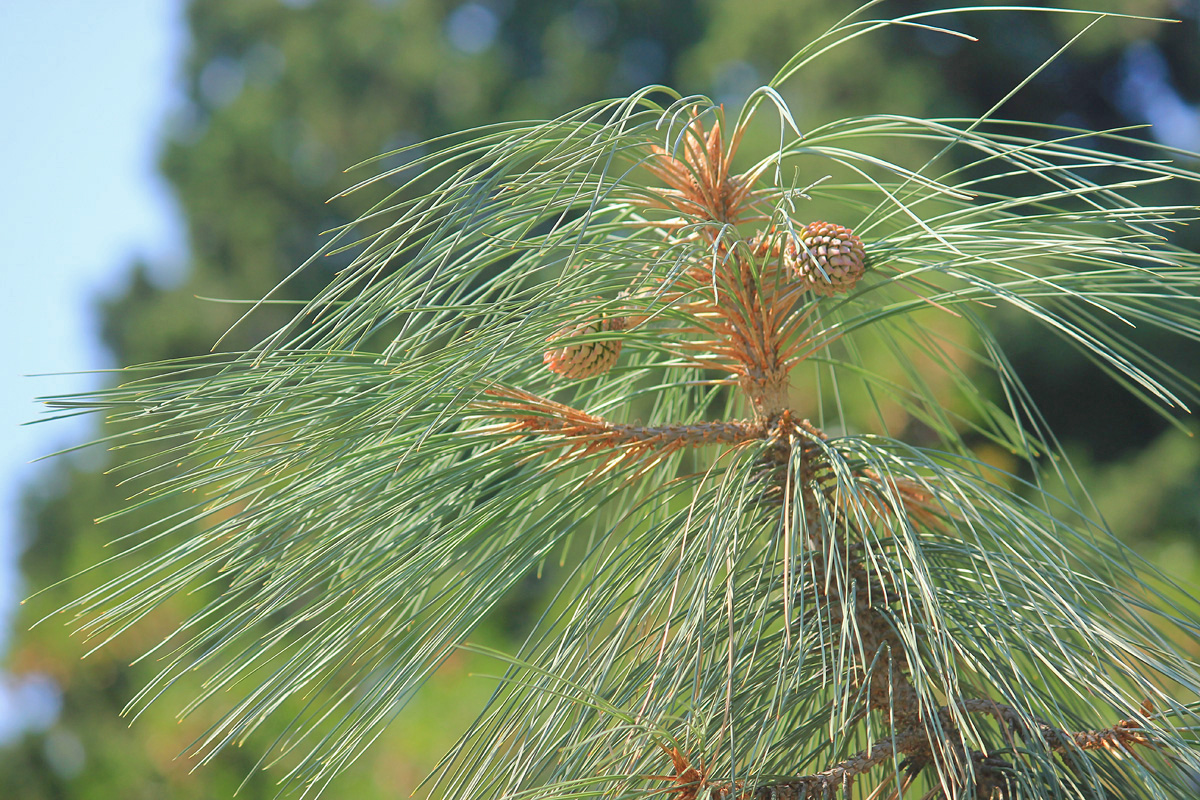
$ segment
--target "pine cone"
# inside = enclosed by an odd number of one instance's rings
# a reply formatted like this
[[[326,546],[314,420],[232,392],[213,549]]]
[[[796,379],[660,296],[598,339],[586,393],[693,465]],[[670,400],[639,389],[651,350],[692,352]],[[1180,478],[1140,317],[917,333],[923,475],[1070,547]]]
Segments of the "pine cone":
[[[571,343],[571,339],[606,332],[624,330],[627,326],[623,317],[591,317],[581,322],[567,327],[548,337],[547,342],[562,342],[559,347],[545,351],[543,359],[545,365],[550,371],[570,379],[583,379],[606,373],[616,362],[623,344],[620,339],[603,340]]]
[[[797,278],[805,283],[815,293],[826,296],[847,292],[854,288],[865,272],[865,251],[862,241],[847,227],[819,221],[808,224],[800,234],[800,242],[790,242],[785,251],[785,261]]]

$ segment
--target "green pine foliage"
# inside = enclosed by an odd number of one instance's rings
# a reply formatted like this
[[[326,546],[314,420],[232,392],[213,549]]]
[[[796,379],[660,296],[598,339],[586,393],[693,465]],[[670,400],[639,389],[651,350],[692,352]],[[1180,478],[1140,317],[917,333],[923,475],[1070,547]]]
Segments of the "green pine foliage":
[[[813,41],[737,110],[658,86],[542,122],[497,124],[438,139],[350,191],[375,205],[321,250],[349,263],[284,325],[248,350],[128,368],[122,386],[53,402],[69,411],[103,411],[114,450],[136,452],[117,472],[140,492],[117,518],[134,520],[115,560],[123,570],[65,608],[93,647],[136,629],[173,597],[195,591],[213,598],[145,651],[160,672],[130,703],[135,713],[195,673],[204,684],[183,710],[222,709],[191,752],[207,761],[289,708],[286,733],[258,747],[292,789],[315,795],[360,756],[445,660],[464,650],[495,661],[495,692],[425,787],[437,796],[531,798],[676,796],[680,798],[1186,797],[1198,782],[1196,603],[1110,536],[995,336],[994,321],[1014,311],[1078,350],[1143,401],[1174,415],[1196,399],[1196,381],[1128,337],[1135,327],[1196,339],[1200,257],[1169,238],[1197,209],[1142,202],[1144,189],[1165,182],[1196,186],[1200,174],[1124,133],[1019,124],[994,117],[927,119],[868,113],[801,131],[785,99],[787,88],[840,45],[896,25],[938,27],[932,13],[877,22],[861,10]],[[515,653],[471,643],[473,634],[530,575],[555,584],[540,618]],[[1020,470],[1003,472],[979,458],[980,443],[1018,458]],[[239,324],[286,301],[267,296]],[[774,137],[778,146],[760,153],[738,144]]]

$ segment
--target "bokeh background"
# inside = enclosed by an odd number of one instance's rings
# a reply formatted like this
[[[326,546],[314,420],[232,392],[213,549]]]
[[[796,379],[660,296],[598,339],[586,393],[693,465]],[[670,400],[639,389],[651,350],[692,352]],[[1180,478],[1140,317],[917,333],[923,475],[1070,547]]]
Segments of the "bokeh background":
[[[368,198],[327,199],[369,173],[342,170],[374,155],[451,131],[500,120],[556,115],[585,102],[661,82],[735,106],[793,53],[852,7],[842,0],[135,0],[0,2],[0,195],[3,350],[3,485],[0,500],[0,794],[7,798],[189,798],[274,796],[276,775],[256,769],[270,731],[198,770],[182,754],[212,719],[203,711],[180,721],[175,713],[195,687],[181,686],[131,725],[117,714],[156,668],[132,661],[200,600],[189,597],[94,654],[54,618],[30,629],[34,622],[105,577],[105,567],[63,586],[55,583],[103,559],[106,543],[135,523],[94,523],[122,506],[127,493],[103,473],[110,456],[100,447],[30,465],[30,459],[81,443],[98,430],[90,417],[17,427],[40,416],[34,396],[86,390],[113,378],[104,373],[25,377],[35,373],[75,373],[205,352],[243,309],[201,298],[257,299],[320,245],[322,232],[357,216]],[[1176,424],[1139,404],[1088,363],[1016,319],[997,318],[1009,354],[1117,534],[1187,584],[1200,579],[1200,453],[1189,418]],[[967,117],[985,112],[1081,28],[1083,17],[999,12],[939,20],[980,38],[977,44],[917,29],[894,29],[820,59],[786,93],[802,128],[860,112]],[[1066,5],[1179,19],[1173,24],[1107,19],[1009,101],[1000,116],[1099,129],[1151,124],[1130,134],[1186,150],[1200,150],[1200,0],[1100,0]],[[364,759],[335,785],[333,796],[407,797],[471,718],[489,689],[466,656],[452,658]],[[480,635],[502,645],[520,632],[540,588],[532,581]],[[1200,346],[1145,335],[1138,343],[1200,377]],[[288,285],[284,297],[300,300],[315,291],[340,263],[333,258]],[[238,331],[228,347],[247,346],[280,321],[268,314]],[[1198,202],[1193,186],[1156,189],[1146,202]],[[875,11],[892,16],[940,5],[894,0]],[[1180,231],[1179,244],[1200,249],[1200,230]],[[44,592],[23,607],[16,602],[37,589]]]

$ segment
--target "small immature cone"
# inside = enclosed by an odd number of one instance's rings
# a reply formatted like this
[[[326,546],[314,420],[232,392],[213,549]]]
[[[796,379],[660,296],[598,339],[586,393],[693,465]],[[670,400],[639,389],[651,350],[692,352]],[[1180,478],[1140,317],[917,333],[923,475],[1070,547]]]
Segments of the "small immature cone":
[[[800,234],[800,242],[790,242],[785,250],[785,260],[794,275],[816,294],[827,296],[851,291],[865,273],[865,251],[862,241],[847,227],[819,221],[808,224]]]
[[[596,340],[581,342],[572,340],[577,338],[606,332],[623,330],[627,327],[624,317],[592,317],[579,323],[567,327],[548,337],[547,342],[558,342],[559,346],[545,351],[543,358],[544,364],[550,371],[570,379],[580,379],[592,377],[605,373],[616,363],[622,346],[621,339]]]

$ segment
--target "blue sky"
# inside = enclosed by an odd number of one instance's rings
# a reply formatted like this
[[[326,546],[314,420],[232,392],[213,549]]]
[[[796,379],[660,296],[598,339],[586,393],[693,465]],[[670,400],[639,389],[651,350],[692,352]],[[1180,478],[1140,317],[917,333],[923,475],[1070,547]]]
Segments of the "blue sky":
[[[96,384],[95,376],[25,377],[39,373],[69,373],[111,366],[98,343],[94,300],[121,287],[125,265],[139,253],[170,263],[182,261],[182,231],[170,195],[155,170],[158,136],[174,101],[174,84],[185,40],[182,0],[1,0],[0,5],[0,196],[0,267],[8,281],[0,299],[0,419],[4,428],[0,456],[0,649],[8,637],[12,609],[29,588],[20,586],[16,571],[17,501],[22,487],[38,477],[44,466],[28,462],[87,435],[84,419],[22,427],[39,416],[36,396],[83,390]],[[13,708],[30,700],[30,688],[0,677],[0,741],[13,717]]]

